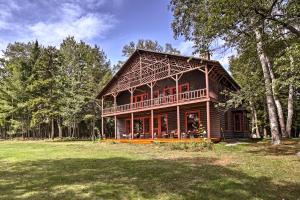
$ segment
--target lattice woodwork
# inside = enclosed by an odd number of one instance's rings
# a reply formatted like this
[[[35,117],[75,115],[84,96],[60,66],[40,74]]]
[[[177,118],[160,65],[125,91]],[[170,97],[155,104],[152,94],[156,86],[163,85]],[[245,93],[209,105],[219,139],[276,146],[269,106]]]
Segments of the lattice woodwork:
[[[141,52],[131,59],[126,63],[126,67],[116,81],[113,82],[106,91],[106,95],[116,93],[146,84],[170,77],[179,74],[196,69],[204,69],[205,65],[194,59],[188,60],[185,58],[169,56],[164,54],[159,54],[151,52]]]

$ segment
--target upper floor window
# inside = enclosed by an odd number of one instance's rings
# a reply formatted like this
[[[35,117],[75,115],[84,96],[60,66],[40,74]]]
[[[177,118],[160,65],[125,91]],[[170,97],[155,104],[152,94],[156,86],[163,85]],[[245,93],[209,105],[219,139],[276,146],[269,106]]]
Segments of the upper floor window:
[[[142,93],[144,94],[141,94],[133,96],[132,102],[134,103],[139,102],[145,101],[148,97],[148,94],[146,93]]]
[[[189,83],[184,83],[186,84],[181,84],[179,87],[179,93],[183,93],[189,91]]]
[[[164,91],[164,96],[175,95],[176,93],[176,87],[167,87],[169,88],[165,88]],[[180,84],[178,90],[179,88],[179,93],[183,93],[189,91],[189,83],[183,83],[185,84]]]

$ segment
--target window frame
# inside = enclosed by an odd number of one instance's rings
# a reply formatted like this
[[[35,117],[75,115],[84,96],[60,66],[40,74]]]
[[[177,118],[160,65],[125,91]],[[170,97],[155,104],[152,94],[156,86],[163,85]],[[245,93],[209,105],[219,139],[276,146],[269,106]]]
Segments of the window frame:
[[[201,119],[200,110],[188,110],[190,111],[186,111],[185,114],[185,130],[187,134],[188,130],[188,122],[187,117],[189,114],[196,113],[198,114],[198,121],[199,127],[197,128],[200,128]],[[193,132],[195,132],[194,130]]]

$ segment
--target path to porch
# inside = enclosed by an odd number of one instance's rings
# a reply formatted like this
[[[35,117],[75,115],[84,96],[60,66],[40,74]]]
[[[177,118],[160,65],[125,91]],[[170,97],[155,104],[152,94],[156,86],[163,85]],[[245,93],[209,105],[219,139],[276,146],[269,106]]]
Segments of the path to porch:
[[[205,139],[203,138],[192,138],[194,139],[188,138],[183,139],[165,138],[160,138],[156,139],[106,139],[102,141],[107,142],[111,142],[122,143],[139,144],[151,144],[155,142],[166,143],[180,143],[197,142],[201,142]],[[219,142],[220,140],[220,138],[211,138],[211,141],[214,142]]]

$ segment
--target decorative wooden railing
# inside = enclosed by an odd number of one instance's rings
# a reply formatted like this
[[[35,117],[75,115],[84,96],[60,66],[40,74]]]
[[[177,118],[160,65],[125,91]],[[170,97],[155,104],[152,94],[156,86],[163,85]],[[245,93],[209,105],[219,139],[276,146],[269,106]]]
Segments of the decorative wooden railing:
[[[206,89],[198,89],[200,90],[186,91],[188,92],[179,93],[177,102],[177,95],[162,96],[160,97],[139,102],[121,105],[103,109],[103,114],[107,114],[120,113],[128,111],[138,110],[140,109],[153,108],[165,105],[170,105],[183,102],[187,102],[192,101],[198,99],[205,98],[206,96]]]

